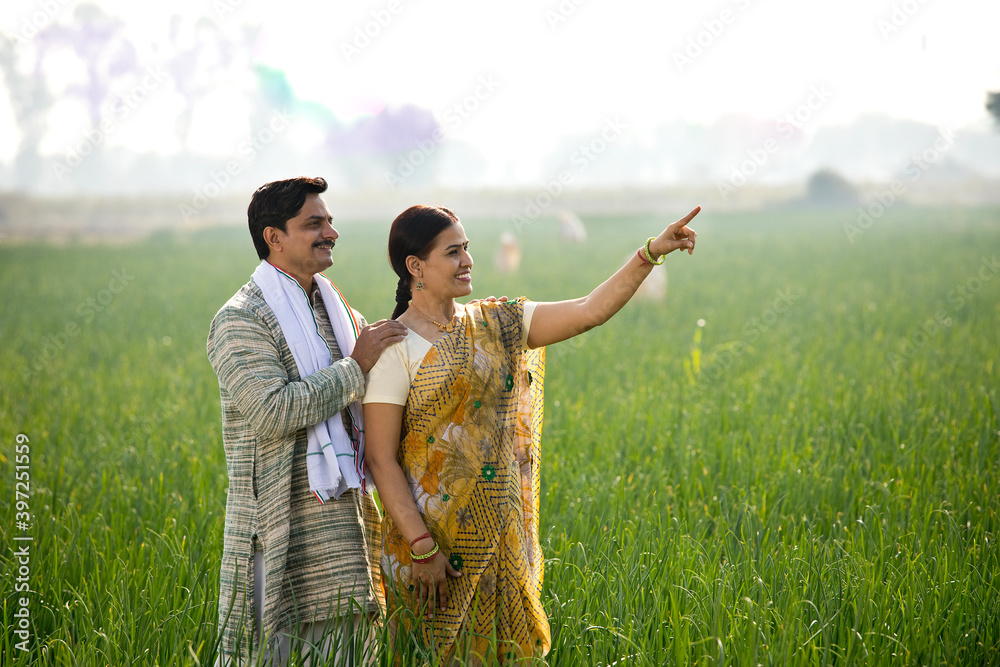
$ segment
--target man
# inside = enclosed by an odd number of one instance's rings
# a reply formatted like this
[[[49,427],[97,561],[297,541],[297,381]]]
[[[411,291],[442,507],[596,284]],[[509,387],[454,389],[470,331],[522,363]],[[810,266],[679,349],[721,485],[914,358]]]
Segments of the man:
[[[297,645],[303,654],[311,644],[320,648],[319,663],[327,660],[330,644],[362,646],[367,636],[357,636],[380,607],[379,526],[363,455],[363,428],[357,404],[365,390],[365,376],[387,346],[404,339],[405,325],[384,320],[368,326],[320,272],[332,266],[332,252],[339,235],[321,194],[328,188],[324,179],[304,177],[268,183],[255,191],[248,209],[249,230],[261,262],[251,279],[217,312],[207,340],[208,357],[219,378],[225,448],[229,481],[220,592],[221,664],[255,664],[262,652],[268,663],[284,664]]]

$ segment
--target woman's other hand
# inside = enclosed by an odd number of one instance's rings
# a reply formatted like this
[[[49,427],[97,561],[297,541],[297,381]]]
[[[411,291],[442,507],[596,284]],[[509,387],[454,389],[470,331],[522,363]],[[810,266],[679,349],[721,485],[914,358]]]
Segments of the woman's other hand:
[[[417,607],[418,612],[424,609],[429,620],[434,618],[434,604],[437,603],[441,611],[447,609],[448,587],[448,577],[456,578],[462,576],[461,572],[453,567],[447,554],[443,551],[439,550],[431,560],[425,563],[411,562],[411,574],[415,587]],[[433,542],[429,539],[416,543],[415,548],[423,548],[430,544],[433,549]]]

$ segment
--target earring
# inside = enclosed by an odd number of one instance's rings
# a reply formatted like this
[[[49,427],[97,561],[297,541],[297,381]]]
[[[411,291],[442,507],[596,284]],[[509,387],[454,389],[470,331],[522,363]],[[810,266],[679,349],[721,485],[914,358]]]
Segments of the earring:
[[[416,284],[416,289],[417,291],[421,291],[423,290],[423,286],[422,282],[418,281]]]

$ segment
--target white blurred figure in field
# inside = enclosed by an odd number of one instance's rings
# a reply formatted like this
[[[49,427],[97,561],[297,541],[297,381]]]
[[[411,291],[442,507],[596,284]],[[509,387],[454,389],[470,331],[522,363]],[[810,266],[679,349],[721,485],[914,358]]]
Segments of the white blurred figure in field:
[[[665,265],[655,265],[648,276],[640,285],[635,294],[634,298],[643,302],[658,303],[662,303],[665,299],[667,291],[668,281],[667,271]]]
[[[560,210],[557,214],[557,218],[560,228],[560,238],[565,241],[570,242],[580,243],[585,241],[587,237],[587,232],[581,220],[573,212],[566,210]]]
[[[515,236],[509,232],[503,232],[500,237],[500,244],[495,254],[494,259],[496,271],[500,274],[513,274],[518,272],[521,260],[521,247]]]

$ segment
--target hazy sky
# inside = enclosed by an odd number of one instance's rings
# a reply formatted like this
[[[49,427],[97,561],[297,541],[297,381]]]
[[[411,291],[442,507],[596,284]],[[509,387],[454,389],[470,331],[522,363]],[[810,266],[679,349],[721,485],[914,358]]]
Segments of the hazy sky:
[[[639,132],[669,120],[708,122],[727,112],[777,119],[808,105],[811,125],[845,122],[865,112],[884,112],[946,126],[959,126],[985,117],[984,102],[987,89],[1000,89],[1000,3],[995,0],[843,0],[824,2],[793,0],[724,0],[703,3],[626,0],[506,0],[500,3],[453,0],[384,0],[357,2],[214,0],[153,3],[119,0],[94,2],[125,21],[130,37],[141,47],[140,62],[153,62],[168,46],[166,31],[170,14],[210,16],[224,31],[237,32],[243,24],[263,26],[253,50],[255,62],[285,71],[298,97],[324,105],[345,119],[376,111],[388,104],[413,103],[433,110],[451,137],[471,142],[489,157],[544,155],[565,132],[596,134],[612,118]],[[251,80],[248,74],[202,102],[193,133],[203,151],[225,151],[246,127],[240,117],[237,92]],[[176,114],[180,104],[165,91],[112,140],[138,149],[177,151],[169,132],[155,131]],[[70,23],[77,2],[54,0],[3,1],[0,30],[16,36],[29,29],[25,21]],[[54,151],[80,132],[86,116],[69,102],[60,107],[46,144]],[[6,95],[0,98],[0,159],[10,159],[17,141]],[[62,81],[70,86],[79,66],[66,63]]]

